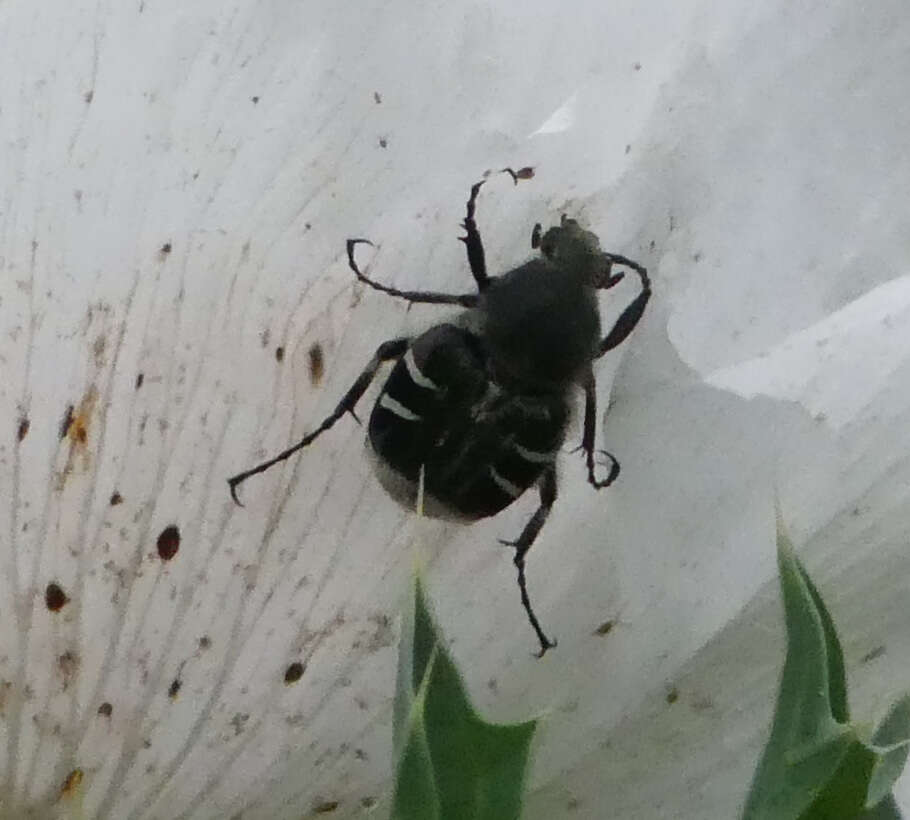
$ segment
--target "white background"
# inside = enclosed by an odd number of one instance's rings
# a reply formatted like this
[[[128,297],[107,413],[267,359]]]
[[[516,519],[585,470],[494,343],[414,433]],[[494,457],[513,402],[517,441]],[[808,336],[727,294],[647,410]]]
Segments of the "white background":
[[[602,409],[618,365],[611,411],[597,434],[624,465],[619,483],[598,495],[588,487],[578,455],[561,459],[561,499],[529,559],[529,581],[539,615],[561,644],[540,663],[518,599],[510,556],[495,539],[514,537],[534,508],[533,497],[471,528],[429,521],[419,527],[439,618],[479,706],[497,720],[545,713],[529,787],[528,818],[733,818],[742,802],[769,723],[783,650],[772,532],[775,493],[805,561],[830,605],[845,645],[855,717],[872,722],[910,685],[907,528],[910,301],[908,209],[910,25],[903,2],[598,2],[565,4],[237,2],[6,2],[0,8],[0,420],[0,775],[0,816],[125,818],[295,818],[337,801],[334,819],[382,811],[390,784],[391,704],[399,606],[413,561],[414,520],[379,489],[363,452],[363,431],[347,418],[301,457],[243,486],[244,509],[230,503],[224,478],[294,441],[331,409],[382,340],[435,323],[446,311],[397,302],[355,286],[342,254],[347,236],[369,236],[379,247],[361,256],[373,276],[398,286],[463,292],[472,286],[457,232],[469,186],[486,170],[533,164],[537,175],[516,187],[504,175],[490,180],[477,207],[491,272],[527,259],[530,225],[569,213],[651,271],[656,295],[632,340],[598,368]],[[177,557],[163,564],[155,540],[172,523],[182,534]],[[605,322],[636,293],[631,280],[606,294]],[[71,598],[59,613],[48,612],[43,591],[52,580]],[[326,375],[314,386],[307,351],[321,345]],[[78,766],[85,776],[72,795],[57,799],[65,777]],[[307,664],[301,681],[286,687],[284,671],[295,660]],[[67,405],[74,405],[75,427],[59,439]]]

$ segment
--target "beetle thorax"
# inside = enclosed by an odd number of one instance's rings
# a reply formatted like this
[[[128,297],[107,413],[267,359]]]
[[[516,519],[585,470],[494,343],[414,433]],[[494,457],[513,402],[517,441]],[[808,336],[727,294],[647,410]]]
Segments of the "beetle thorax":
[[[481,297],[480,310],[483,323],[483,333],[496,377],[505,382],[513,382],[528,388],[548,390],[561,388],[576,380],[595,354],[600,332],[600,323],[595,292],[587,276],[568,271],[540,257],[493,281]]]

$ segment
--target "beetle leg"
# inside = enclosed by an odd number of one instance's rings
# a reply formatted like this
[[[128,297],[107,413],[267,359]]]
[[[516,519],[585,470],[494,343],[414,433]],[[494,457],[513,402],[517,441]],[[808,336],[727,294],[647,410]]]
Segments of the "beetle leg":
[[[609,458],[612,463],[611,469],[606,479],[598,480],[595,475],[595,452],[594,448],[595,442],[597,418],[596,385],[593,371],[589,368],[584,380],[585,400],[584,428],[581,448],[585,454],[588,473],[588,482],[596,489],[602,489],[613,483],[619,475],[620,469],[619,463],[613,455],[605,451],[597,451]]]
[[[489,284],[489,279],[486,270],[484,249],[479,231],[476,225],[474,217],[477,197],[480,189],[484,183],[483,179],[472,186],[470,196],[466,206],[466,217],[462,225],[466,232],[466,236],[458,238],[466,245],[469,266],[477,284],[479,291],[483,291]]]
[[[239,506],[243,506],[237,497],[237,487],[248,478],[265,471],[274,465],[288,458],[296,452],[312,443],[317,437],[330,428],[346,413],[350,413],[356,419],[354,408],[372,381],[380,365],[384,362],[399,358],[404,355],[410,344],[410,338],[398,338],[381,343],[369,363],[329,416],[312,432],[303,437],[300,441],[271,459],[228,479],[231,497]]]
[[[477,294],[464,294],[458,295],[427,291],[405,291],[393,288],[374,281],[361,272],[354,259],[354,247],[358,244],[374,244],[366,239],[359,238],[347,240],[346,244],[349,266],[360,281],[374,289],[392,296],[399,297],[413,303],[444,304],[454,304],[469,308],[476,306],[478,299]]]
[[[537,657],[542,657],[548,649],[556,647],[558,642],[549,640],[544,633],[532,608],[527,590],[525,574],[525,557],[544,524],[557,497],[557,484],[555,468],[550,466],[544,472],[539,483],[540,505],[515,542],[502,541],[506,545],[515,547],[516,551],[514,562],[518,572],[518,582],[523,607],[542,647]]]
[[[609,264],[620,264],[631,268],[639,275],[642,285],[642,290],[636,298],[623,312],[610,332],[601,342],[596,358],[615,348],[627,338],[640,320],[651,295],[651,285],[646,269],[637,263],[619,254],[605,253]],[[620,281],[615,277],[608,277],[603,287],[610,287]]]

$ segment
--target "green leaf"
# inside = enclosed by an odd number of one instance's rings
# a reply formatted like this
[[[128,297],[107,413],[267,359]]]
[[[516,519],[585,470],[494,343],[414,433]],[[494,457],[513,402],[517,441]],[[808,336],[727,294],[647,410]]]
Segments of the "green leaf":
[[[808,810],[801,815],[801,820],[833,820],[838,819],[853,820],[861,815],[864,809],[868,784],[876,758],[875,752],[860,742],[854,742],[850,745],[839,766]]]
[[[819,610],[819,594],[806,582],[807,576],[797,559],[785,531],[778,527],[778,560],[788,640],[787,651],[770,738],[755,775],[744,815],[747,820],[777,820],[800,817],[846,756],[849,743],[834,716],[835,709],[846,717],[846,703],[842,653],[826,610]]]
[[[406,733],[404,733],[404,745],[399,759],[398,772],[393,803],[392,817],[396,820],[437,820],[440,816],[439,802],[434,784],[433,765],[423,723],[423,707],[426,690],[425,686],[413,700]]]
[[[393,722],[396,757],[400,757],[414,699],[424,678],[437,641],[435,626],[426,603],[420,571],[415,569],[410,606],[405,609],[400,640]]]
[[[900,817],[890,797],[890,789],[905,764],[910,727],[910,699],[905,698],[896,704],[869,742],[863,741],[858,730],[850,723],[843,652],[832,620],[816,587],[797,558],[782,525],[778,521],[778,559],[787,633],[787,652],[770,736],[755,775],[743,815],[746,820],[847,820]]]
[[[460,675],[438,634],[428,608],[421,581],[417,576],[414,586],[414,607],[402,636],[396,702],[396,731],[402,738],[392,816],[394,820],[506,820],[519,817],[530,745],[537,724],[536,720],[515,724],[492,724],[483,720],[472,707]],[[401,714],[405,704],[410,704],[406,723]]]
[[[896,702],[873,734],[872,741],[882,752],[872,772],[866,805],[872,807],[888,795],[894,783],[902,772],[908,756],[908,738],[910,738],[910,695],[906,695]]]
[[[840,723],[849,723],[849,710],[847,700],[847,690],[843,651],[830,615],[817,589],[803,566],[798,560],[792,550],[792,545],[787,541],[791,556],[810,595],[821,622],[824,632],[827,666],[827,681],[831,716]],[[784,539],[788,538],[784,532]]]
[[[892,795],[889,795],[874,807],[860,814],[857,820],[902,820],[902,816]]]

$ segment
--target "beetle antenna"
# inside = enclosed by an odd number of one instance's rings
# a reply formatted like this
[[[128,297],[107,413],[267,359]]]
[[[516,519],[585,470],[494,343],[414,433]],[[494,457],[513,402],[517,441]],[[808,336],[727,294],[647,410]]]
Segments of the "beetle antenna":
[[[466,247],[469,266],[479,291],[483,291],[489,285],[489,278],[486,270],[485,255],[481,237],[476,225],[475,218],[476,201],[480,190],[486,180],[481,180],[472,186],[469,198],[466,204],[466,218],[461,224],[466,233],[465,237],[459,237]]]
[[[516,171],[509,167],[501,169],[501,173],[507,173],[511,176],[513,183],[517,185],[519,180],[532,178],[534,175],[534,167],[530,166],[525,166]]]

